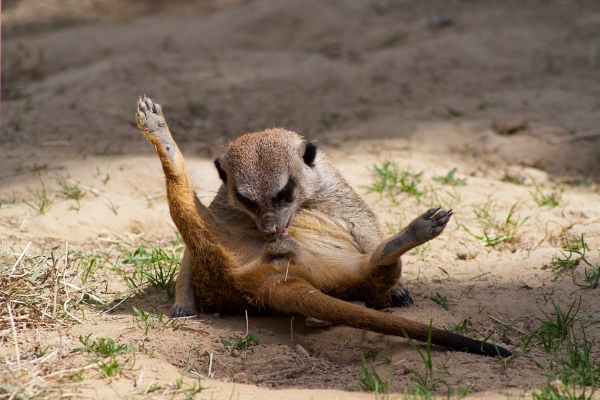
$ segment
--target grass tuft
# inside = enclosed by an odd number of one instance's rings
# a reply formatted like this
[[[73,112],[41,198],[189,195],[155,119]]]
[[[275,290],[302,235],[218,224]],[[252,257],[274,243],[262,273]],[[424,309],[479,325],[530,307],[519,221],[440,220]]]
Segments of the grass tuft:
[[[449,310],[449,301],[446,297],[446,296],[441,295],[436,291],[435,295],[433,295],[429,296],[429,299],[434,302],[440,305],[447,311]]]
[[[132,345],[126,344],[117,345],[113,339],[109,338],[100,338],[90,343],[91,333],[84,338],[83,336],[79,336],[79,340],[84,346],[70,350],[73,352],[85,352],[93,354],[97,356],[105,357],[114,356],[118,354],[123,354],[131,352],[133,349]]]
[[[184,245],[179,239],[170,248],[160,247],[156,247],[146,241],[146,243],[150,246],[150,250],[142,246],[138,247],[134,252],[123,250],[120,259],[115,263],[115,267],[123,271],[123,279],[130,289],[141,288],[149,285],[155,289],[165,292],[169,299],[173,299],[175,295],[175,285],[177,276],[181,262],[181,255]],[[132,272],[126,268],[130,266],[134,267]]]
[[[386,363],[389,367],[389,375],[387,379],[383,380],[374,368],[372,361],[368,368],[364,353],[361,352],[360,359],[361,357],[361,375],[352,375],[354,379],[358,382],[363,391],[367,391],[374,392],[376,396],[379,394],[383,394],[387,393],[393,375],[392,370],[392,365],[390,359],[385,359]]]
[[[548,313],[538,307],[545,318],[536,318],[540,323],[539,327],[524,339],[522,347],[527,350],[534,346],[541,345],[546,352],[552,352],[558,348],[568,336],[569,332],[571,331],[581,304],[581,297],[579,302],[575,301],[569,305],[565,312],[551,299],[553,307],[553,313]],[[577,302],[577,308],[574,307]],[[535,338],[536,342],[532,342]]]
[[[529,177],[536,191],[532,193],[533,199],[538,205],[543,206],[555,207],[559,205],[559,202],[561,198],[562,192],[560,189],[556,192],[550,195],[546,195],[541,191],[539,187],[531,176]]]
[[[585,255],[589,248],[585,242],[583,233],[580,238],[570,241],[566,236],[564,249],[560,251],[560,254],[554,255],[550,263],[542,268],[545,269],[551,269],[556,275],[554,281],[556,281],[560,275],[568,271],[572,271],[572,268],[578,265],[583,260],[587,265],[591,266],[591,264],[586,260]]]
[[[425,193],[416,186],[421,183],[421,177],[423,172],[416,173],[410,169],[400,171],[394,161],[386,160],[380,165],[374,164],[371,170],[373,177],[373,183],[368,189],[377,193],[381,196],[385,195],[395,204],[399,203],[397,198],[401,193],[406,193],[415,197],[420,204],[420,197]]]
[[[228,339],[224,339],[220,342],[228,349],[231,350],[235,349],[240,350],[260,344],[258,339],[253,333],[249,333],[246,335],[236,335],[228,337]]]
[[[445,382],[435,379],[433,368],[433,363],[431,355],[432,325],[432,322],[430,321],[425,353],[422,352],[420,348],[416,345],[406,332],[403,332],[409,343],[418,354],[423,362],[425,369],[425,374],[424,376],[414,371],[410,371],[413,373],[411,379],[417,384],[413,391],[415,396],[422,397],[431,398],[436,389],[437,385]]]
[[[183,319],[165,317],[163,313],[154,308],[152,312],[145,312],[142,308],[135,306],[131,309],[134,315],[133,318],[133,323],[147,334],[152,329],[161,329],[161,330],[170,328],[174,330],[180,329],[183,325],[185,320]]]
[[[463,224],[461,224],[467,232],[485,246],[491,246],[496,249],[503,243],[514,244],[520,241],[517,233],[520,227],[522,227],[529,218],[529,216],[522,219],[517,215],[515,215],[515,210],[519,203],[518,202],[512,205],[505,219],[497,220],[495,212],[495,203],[491,200],[488,201],[482,205],[477,205],[473,206],[473,212],[482,228],[483,232],[479,235],[472,232]]]
[[[432,178],[433,180],[441,183],[446,185],[457,186],[462,186],[466,185],[466,178],[459,179],[454,177],[455,171],[456,173],[457,168],[454,168],[447,173],[446,176],[437,176]]]
[[[24,201],[25,204],[37,211],[41,214],[45,214],[49,211],[52,206],[53,202],[49,195],[51,193],[46,188],[44,182],[40,177],[40,181],[42,186],[42,190],[33,195],[31,201]]]

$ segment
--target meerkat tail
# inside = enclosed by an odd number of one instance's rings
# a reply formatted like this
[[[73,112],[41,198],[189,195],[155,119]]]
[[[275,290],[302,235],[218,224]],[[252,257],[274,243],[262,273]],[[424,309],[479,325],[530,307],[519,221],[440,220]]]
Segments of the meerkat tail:
[[[397,316],[384,313],[340,300],[324,294],[302,279],[288,277],[287,281],[274,279],[265,282],[259,292],[260,301],[266,306],[276,311],[312,317],[329,322],[391,335],[403,337],[406,335],[412,339],[427,342],[429,330],[431,328],[431,343],[447,347],[455,350],[484,355],[509,357],[512,353],[504,348],[455,334],[435,328]]]

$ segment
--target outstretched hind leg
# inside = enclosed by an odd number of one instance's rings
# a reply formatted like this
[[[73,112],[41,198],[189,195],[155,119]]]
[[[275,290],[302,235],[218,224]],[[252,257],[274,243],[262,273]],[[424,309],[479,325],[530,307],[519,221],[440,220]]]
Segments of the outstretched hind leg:
[[[229,309],[243,307],[244,302],[239,299],[241,295],[235,288],[233,277],[228,273],[233,265],[227,253],[215,239],[211,230],[220,225],[205,206],[198,199],[189,178],[183,157],[171,135],[163,115],[161,107],[150,99],[144,97],[139,100],[137,107],[136,118],[138,126],[147,139],[153,144],[161,161],[166,181],[167,198],[171,216],[189,252],[189,257],[184,259],[181,275],[177,280],[176,291],[177,302],[172,311],[179,316],[194,310],[190,306],[192,287],[195,292],[198,308],[215,309]],[[183,303],[179,305],[179,299],[186,299]]]
[[[363,267],[363,291],[367,306],[373,308],[380,308],[392,306],[405,306],[413,304],[413,300],[403,282],[399,279],[402,271],[400,257],[409,250],[426,242],[440,235],[452,216],[452,210],[446,211],[433,208],[419,216],[397,234],[380,244],[369,257]]]
[[[374,252],[372,260],[376,262],[380,265],[388,265],[394,263],[402,255],[413,248],[429,241],[440,235],[447,225],[453,213],[452,209],[448,211],[432,208],[415,219],[406,227],[394,236],[380,244]]]

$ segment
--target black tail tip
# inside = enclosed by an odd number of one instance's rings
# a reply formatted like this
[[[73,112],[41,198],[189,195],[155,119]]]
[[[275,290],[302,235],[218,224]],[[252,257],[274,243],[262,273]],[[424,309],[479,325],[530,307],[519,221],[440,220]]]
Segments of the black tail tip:
[[[513,354],[512,352],[502,347],[495,344],[483,343],[481,348],[479,349],[479,353],[487,356],[507,358],[512,356]]]

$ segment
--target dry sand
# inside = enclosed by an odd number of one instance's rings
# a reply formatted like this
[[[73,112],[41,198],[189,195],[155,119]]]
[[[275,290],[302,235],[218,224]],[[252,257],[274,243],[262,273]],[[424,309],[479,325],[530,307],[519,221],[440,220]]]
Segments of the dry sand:
[[[545,267],[565,244],[564,239],[584,236],[591,265],[600,261],[600,197],[598,192],[600,135],[600,4],[594,1],[314,1],[186,2],[130,1],[65,2],[4,1],[2,15],[2,116],[0,136],[0,264],[5,278],[29,241],[28,257],[47,253],[54,245],[56,256],[64,255],[65,244],[88,255],[100,250],[114,263],[120,250],[171,242],[176,232],[169,218],[160,163],[135,126],[133,115],[137,95],[146,94],[161,103],[202,201],[209,203],[220,183],[211,161],[227,142],[244,133],[281,125],[317,142],[378,215],[383,230],[403,224],[434,204],[455,210],[455,217],[443,235],[422,251],[404,256],[404,274],[416,306],[386,311],[441,327],[468,321],[473,337],[490,337],[512,349],[525,332],[538,327],[542,311],[552,313],[552,300],[563,309],[581,297],[579,313],[588,338],[600,339],[600,289],[580,291],[569,274],[558,277]],[[168,314],[172,302],[163,294],[146,291],[109,313],[98,314],[87,305],[85,323],[56,323],[43,319],[11,325],[5,296],[0,298],[0,358],[6,362],[0,380],[34,390],[28,384],[53,372],[85,366],[89,360],[69,350],[82,346],[78,337],[111,337],[118,343],[131,343],[137,351],[135,363],[116,377],[106,378],[95,368],[87,369],[82,380],[46,378],[41,386],[103,398],[156,398],[173,395],[182,370],[207,376],[212,353],[211,379],[203,379],[199,398],[230,399],[363,399],[374,395],[362,392],[353,375],[360,374],[360,353],[377,354],[373,364],[383,378],[388,376],[387,358],[392,362],[391,394],[414,386],[413,372],[426,373],[418,353],[403,339],[338,326],[321,329],[306,327],[302,318],[249,316],[248,325],[261,344],[239,353],[226,350],[220,340],[246,332],[245,316],[203,314],[171,328],[143,331],[133,323],[132,305]],[[537,347],[504,363],[499,360],[432,348],[438,395],[470,387],[472,397],[499,398],[527,396],[531,388],[546,385],[546,373],[535,364],[547,365],[552,356]],[[401,171],[423,172],[418,188],[426,193],[418,199],[405,193],[398,196],[399,204],[370,190],[373,165],[393,159]],[[494,220],[520,221],[512,242],[485,248],[473,237],[484,230],[474,211],[486,205]],[[128,288],[109,263],[90,279],[104,299]],[[54,356],[18,373],[14,333],[23,364],[37,359],[36,346]],[[558,207],[542,206],[534,201],[533,179],[543,194],[559,196]],[[455,169],[465,186],[444,185],[433,179]],[[52,205],[44,215],[35,209],[34,198],[43,197],[42,182]],[[78,202],[61,194],[65,182],[87,193]],[[434,11],[450,20],[445,26],[431,25]],[[448,310],[429,299],[438,293],[449,300]],[[586,265],[582,263],[573,270],[575,281],[581,282]],[[598,345],[594,346],[591,359],[600,360]],[[162,389],[143,394],[154,382]]]

